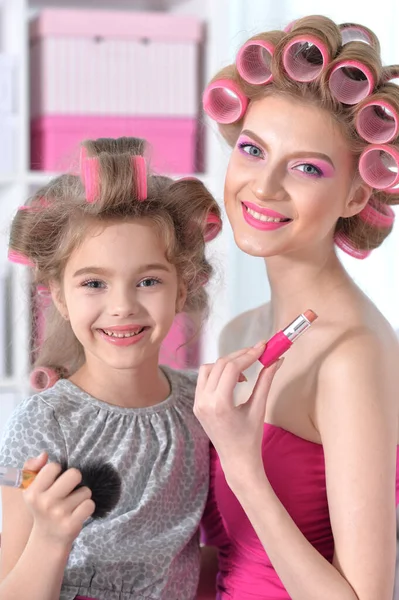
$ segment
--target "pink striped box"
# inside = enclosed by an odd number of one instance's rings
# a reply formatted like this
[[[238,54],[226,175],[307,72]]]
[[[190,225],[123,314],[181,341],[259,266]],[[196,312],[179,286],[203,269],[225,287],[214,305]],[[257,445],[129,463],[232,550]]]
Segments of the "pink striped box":
[[[32,168],[59,171],[72,150],[84,137],[95,136],[140,135],[149,139],[154,149],[154,167],[176,173],[188,173],[196,170],[197,133],[197,120],[199,104],[199,74],[200,50],[203,37],[203,24],[195,18],[161,13],[149,13],[91,10],[45,9],[30,25],[30,36],[32,147]]]

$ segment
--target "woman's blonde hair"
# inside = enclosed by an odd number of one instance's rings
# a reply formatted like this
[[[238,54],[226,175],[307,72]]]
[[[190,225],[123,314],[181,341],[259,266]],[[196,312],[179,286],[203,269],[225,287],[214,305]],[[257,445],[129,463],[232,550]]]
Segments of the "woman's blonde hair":
[[[235,144],[242,129],[247,104],[272,94],[283,95],[310,103],[328,112],[343,133],[354,156],[354,164],[359,164],[360,155],[371,144],[358,133],[356,122],[360,110],[373,99],[382,100],[393,108],[399,122],[399,86],[388,81],[398,76],[399,66],[382,67],[379,42],[374,33],[364,26],[349,23],[338,26],[328,18],[318,15],[301,18],[294,22],[284,31],[269,31],[257,35],[247,41],[260,41],[264,48],[274,48],[269,59],[270,77],[262,83],[251,83],[241,75],[237,63],[227,66],[215,75],[204,94],[204,107],[211,117],[217,119],[208,109],[206,98],[208,93],[217,82],[221,82],[221,86],[231,83],[230,93],[237,91],[244,106],[238,119],[227,123],[220,119],[218,123],[220,131],[230,146]],[[392,229],[394,215],[389,205],[399,204],[399,188],[388,190],[375,190],[365,213],[348,218],[340,218],[336,224],[335,239],[339,246],[353,256],[362,258],[382,243]],[[337,99],[330,86],[330,78],[335,69],[348,60],[344,73],[349,79],[360,76],[350,65],[363,64],[374,84],[371,95],[357,103],[347,104]],[[303,53],[308,64],[320,67],[320,74],[311,81],[299,81],[290,75],[284,62],[284,54],[289,45],[293,45],[298,40],[318,40],[326,50],[329,60],[326,65],[321,65],[321,55],[312,43],[298,44],[299,52]],[[360,31],[359,40],[343,42],[343,31]],[[398,130],[390,144],[390,148],[399,152]],[[246,62],[250,65],[251,55]]]
[[[23,257],[20,262],[32,265],[33,285],[48,288],[51,282],[61,282],[66,264],[73,251],[83,242],[89,226],[106,225],[111,222],[144,219],[152,224],[164,241],[168,261],[176,266],[179,279],[185,287],[187,295],[183,311],[205,314],[207,310],[207,296],[204,285],[212,274],[212,268],[205,255],[205,239],[217,234],[221,227],[220,210],[216,201],[201,182],[194,178],[177,181],[147,172],[146,167],[139,172],[137,168],[137,158],[144,166],[145,142],[139,138],[127,138],[89,140],[82,143],[84,162],[91,162],[98,180],[94,182],[97,195],[93,202],[87,202],[89,181],[82,176],[71,174],[61,175],[39,190],[17,213],[12,223],[9,245],[10,256]],[[54,370],[62,377],[79,369],[84,360],[83,348],[75,336],[69,322],[62,317],[51,302],[46,312],[44,340],[37,350],[36,366],[43,365]],[[142,198],[143,188],[147,190],[145,199]]]

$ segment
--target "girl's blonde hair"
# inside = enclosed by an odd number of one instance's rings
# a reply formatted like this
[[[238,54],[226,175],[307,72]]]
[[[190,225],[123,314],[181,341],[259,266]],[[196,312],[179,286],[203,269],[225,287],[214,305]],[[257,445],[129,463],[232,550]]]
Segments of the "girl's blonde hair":
[[[360,156],[370,143],[359,134],[356,127],[356,120],[360,110],[367,103],[374,99],[382,99],[394,108],[399,120],[399,86],[388,81],[399,75],[399,66],[382,67],[379,42],[374,33],[364,26],[353,24],[336,25],[333,21],[325,17],[316,15],[302,18],[294,22],[284,31],[268,31],[255,36],[250,40],[259,40],[275,50],[270,58],[270,80],[262,84],[249,82],[241,76],[236,63],[228,66],[217,73],[210,83],[204,95],[204,106],[207,111],[205,96],[215,82],[230,82],[248,104],[269,95],[279,94],[304,101],[328,112],[336,123],[347,140],[354,157],[354,164],[358,164]],[[347,218],[340,218],[336,225],[335,237],[337,244],[350,254],[362,258],[382,243],[392,229],[394,215],[388,205],[399,204],[399,188],[388,191],[381,190],[374,191],[367,214],[369,218],[364,219],[362,214]],[[313,40],[317,38],[327,50],[330,60],[326,68],[320,69],[320,75],[312,81],[298,81],[288,74],[283,61],[284,52],[290,43],[299,38]],[[356,105],[349,105],[337,100],[330,88],[329,81],[334,68],[347,59],[349,64],[360,63],[368,69],[374,81],[373,93]],[[244,108],[239,119],[228,124],[219,123],[219,129],[230,146],[234,146],[242,129],[246,111]],[[368,43],[354,40],[343,44],[343,31],[360,30]],[[321,61],[319,52],[309,43],[306,59],[308,63],[318,65]],[[390,143],[390,147],[399,152],[398,134]],[[348,68],[345,73],[349,77],[356,77],[355,70]],[[377,219],[380,212],[383,216]],[[378,215],[374,219],[370,215]]]
[[[221,229],[220,210],[216,201],[201,182],[195,178],[177,181],[145,172],[139,177],[135,160],[139,157],[144,157],[146,144],[142,139],[127,138],[90,140],[83,142],[84,161],[95,161],[97,198],[92,202],[87,202],[88,182],[84,185],[84,177],[72,174],[61,175],[39,190],[17,213],[12,223],[9,247],[11,256],[23,257],[22,262],[33,264],[33,284],[48,287],[52,281],[61,283],[66,264],[73,251],[81,244],[90,225],[105,225],[111,222],[144,219],[152,224],[164,240],[167,260],[176,266],[178,276],[188,292],[183,311],[205,314],[207,310],[207,296],[204,285],[212,274],[212,268],[205,255],[205,239],[216,235]],[[62,317],[51,302],[46,312],[45,329],[42,345],[37,350],[35,366],[44,365],[56,371],[60,377],[71,374],[81,366],[84,360],[83,348],[75,336],[69,322]],[[141,199],[144,178],[147,191],[145,200]]]

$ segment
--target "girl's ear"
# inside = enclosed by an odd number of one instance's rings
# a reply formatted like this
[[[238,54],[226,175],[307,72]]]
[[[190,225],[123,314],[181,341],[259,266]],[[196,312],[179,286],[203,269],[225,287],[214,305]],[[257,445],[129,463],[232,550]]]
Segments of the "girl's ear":
[[[346,205],[344,212],[341,216],[345,218],[351,217],[361,212],[368,202],[372,194],[373,190],[369,185],[362,181],[357,183],[356,187],[354,187]]]
[[[68,311],[64,299],[61,286],[58,282],[54,281],[50,281],[49,286],[53,302],[59,312],[64,319],[69,320]]]

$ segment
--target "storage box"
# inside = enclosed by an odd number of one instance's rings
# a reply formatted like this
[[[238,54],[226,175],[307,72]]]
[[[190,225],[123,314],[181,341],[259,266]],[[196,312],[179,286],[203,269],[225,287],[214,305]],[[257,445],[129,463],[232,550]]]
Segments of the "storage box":
[[[32,168],[57,170],[72,146],[86,137],[99,137],[125,135],[135,135],[148,138],[154,147],[154,164],[164,168],[162,157],[168,158],[166,168],[168,172],[187,173],[196,171],[197,122],[200,100],[199,56],[203,30],[201,22],[194,18],[160,13],[148,13],[90,10],[69,10],[49,9],[43,11],[30,25],[31,97],[32,135]]]
[[[167,174],[185,174],[194,172],[196,168],[197,126],[195,119],[155,118],[72,116],[49,116],[32,120],[31,128],[31,168],[55,172],[69,170],[77,165],[79,146],[82,139],[95,139],[101,137],[114,137],[129,136],[146,138],[150,144],[150,165],[155,171]]]

